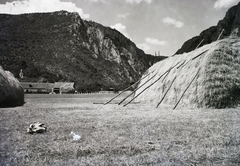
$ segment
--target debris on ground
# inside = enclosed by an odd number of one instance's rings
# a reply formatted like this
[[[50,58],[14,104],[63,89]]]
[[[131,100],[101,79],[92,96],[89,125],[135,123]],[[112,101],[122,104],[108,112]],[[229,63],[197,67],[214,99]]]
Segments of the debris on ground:
[[[81,139],[81,136],[76,134],[72,131],[71,134],[73,136],[73,140],[77,140]]]
[[[31,123],[28,129],[27,128],[27,132],[30,134],[37,133],[42,133],[46,131],[47,130],[47,126],[46,128],[43,123],[37,122],[33,122],[35,123]]]

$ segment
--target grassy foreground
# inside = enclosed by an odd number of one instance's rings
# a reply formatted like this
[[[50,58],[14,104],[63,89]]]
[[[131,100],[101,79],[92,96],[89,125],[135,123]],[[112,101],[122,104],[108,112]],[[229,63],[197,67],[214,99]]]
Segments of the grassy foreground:
[[[240,165],[240,108],[228,109],[179,109],[173,110],[170,108],[151,108],[151,106],[146,104],[131,104],[125,107],[114,104],[105,105],[97,104],[93,104],[93,102],[102,102],[106,101],[112,97],[112,95],[98,94],[94,95],[26,95],[25,101],[27,102],[23,107],[9,108],[0,108],[0,165],[34,165],[38,166],[45,165],[54,165],[58,166],[73,165],[220,165],[225,165],[229,166]],[[38,121],[44,123],[48,128],[46,133],[29,135],[26,131],[30,123]],[[71,130],[82,137],[79,141],[74,141],[71,135]]]

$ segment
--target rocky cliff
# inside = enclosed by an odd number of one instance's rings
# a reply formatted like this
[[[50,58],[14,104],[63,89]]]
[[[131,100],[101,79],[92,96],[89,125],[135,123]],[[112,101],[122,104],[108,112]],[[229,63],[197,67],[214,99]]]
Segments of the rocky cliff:
[[[6,70],[10,70],[17,78],[21,69],[23,72],[23,77],[22,81],[38,81],[45,82],[70,81],[75,83],[75,88],[80,91],[94,91],[102,89],[114,88],[118,90],[123,88],[140,78],[141,74],[154,63],[166,57],[157,57],[145,54],[141,49],[137,48],[135,44],[116,30],[91,21],[82,20],[80,16],[76,13],[71,13],[64,11],[49,13],[39,13],[15,15],[0,14],[0,64]]]
[[[185,52],[189,52],[193,50],[199,45],[199,47],[200,47],[207,44],[212,43],[212,42],[217,40],[220,35],[220,39],[226,38],[227,37],[231,35],[236,29],[240,27],[240,3],[238,3],[238,5],[231,7],[227,12],[225,16],[222,20],[220,20],[216,26],[213,26],[201,32],[199,36],[196,36],[185,42],[181,48],[175,53],[177,54],[181,54]],[[238,31],[238,36],[240,36],[240,34]],[[222,35],[221,33],[222,31]]]

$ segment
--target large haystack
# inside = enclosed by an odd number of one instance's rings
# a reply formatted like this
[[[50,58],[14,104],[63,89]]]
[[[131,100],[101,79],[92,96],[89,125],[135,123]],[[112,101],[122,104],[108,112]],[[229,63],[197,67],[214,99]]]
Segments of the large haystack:
[[[233,107],[238,105],[240,100],[240,41],[239,37],[233,37],[233,36],[226,39],[220,40],[204,46],[191,52],[173,56],[158,63],[151,67],[146,74],[151,73],[151,74],[142,80],[138,87],[138,89],[135,94],[136,100],[140,102],[149,102],[152,106],[165,105],[173,107],[209,107],[218,108]]]
[[[3,70],[1,66],[0,67],[0,107],[6,107],[19,106],[24,104],[24,92],[19,82],[10,72],[6,71]]]

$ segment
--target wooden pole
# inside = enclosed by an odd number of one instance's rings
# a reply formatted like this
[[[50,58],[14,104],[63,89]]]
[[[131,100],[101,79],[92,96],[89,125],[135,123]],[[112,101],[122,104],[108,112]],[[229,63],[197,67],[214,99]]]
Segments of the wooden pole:
[[[157,105],[156,108],[160,105],[163,100],[170,89],[173,84],[174,80],[175,82],[176,77],[175,75],[175,77],[171,83],[169,87],[165,93],[160,101]]]
[[[169,75],[170,71],[167,72],[167,73],[163,78],[161,82],[163,83],[166,77]]]
[[[118,94],[107,102],[103,104],[105,105],[109,103],[116,98],[129,89],[134,85],[141,81],[142,80],[155,71],[154,69],[153,71],[148,73],[148,74],[141,78],[136,82],[123,90],[122,92]]]
[[[189,84],[182,94],[180,98],[176,104],[175,105],[173,109],[175,109],[184,95],[185,93],[192,83],[197,76],[200,71],[201,68],[199,68],[199,69]]]
[[[217,39],[218,40],[219,40],[221,36],[224,31],[224,30],[223,28]]]
[[[170,72],[170,69],[167,74],[166,74],[162,80],[163,83],[165,79],[169,74]],[[186,60],[184,60],[178,67],[177,65],[177,69],[184,64]],[[181,62],[176,63],[179,64]]]
[[[183,65],[185,65],[183,64],[187,61],[185,60],[176,68],[178,69]]]
[[[187,66],[185,65],[187,64],[191,61],[199,57],[203,54],[209,50],[210,49],[208,49],[204,51],[191,59],[186,63],[181,67]]]
[[[165,79],[169,74],[170,72],[170,69],[167,74],[166,74],[162,80],[163,83]],[[177,69],[178,69],[184,64],[186,60],[184,60],[178,67],[177,65]],[[180,63],[180,62],[179,61],[179,63]]]
[[[208,49],[204,51],[198,55],[192,58],[191,60],[193,60],[199,57],[203,54],[209,50],[210,49]]]
[[[129,89],[131,89],[129,88],[133,86],[132,85],[130,86],[125,89],[120,93],[118,94],[107,102],[105,103],[104,104],[104,105],[108,104],[116,98]]]
[[[165,93],[160,101],[157,105],[156,108],[160,105],[163,100],[170,89],[177,76],[175,76],[169,87]],[[177,69],[179,69],[186,61],[185,59],[178,67],[177,65]],[[163,82],[167,75],[171,72],[168,72],[168,74],[166,74],[162,81]]]
[[[204,40],[203,38],[202,41],[199,43],[195,49],[196,49],[201,45]]]
[[[140,95],[146,90],[158,81],[163,77],[161,76],[163,76],[169,72],[170,72],[170,70],[177,66],[180,62],[179,62],[173,66],[166,71],[156,80],[148,86],[141,91],[141,92],[128,102],[124,105],[124,107],[130,103]]]
[[[140,88],[143,86],[153,78],[157,75],[156,74],[149,79],[143,84],[139,87],[137,88],[131,93],[127,96],[121,101],[120,101],[118,105],[119,105],[123,102],[134,93]]]

